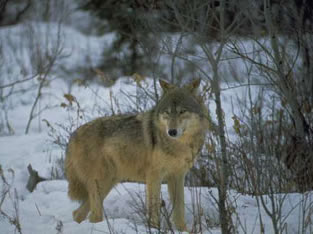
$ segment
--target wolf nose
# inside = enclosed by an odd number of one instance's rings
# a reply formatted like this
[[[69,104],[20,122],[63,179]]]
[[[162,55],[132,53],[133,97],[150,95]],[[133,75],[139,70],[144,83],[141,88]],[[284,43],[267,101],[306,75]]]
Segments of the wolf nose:
[[[175,129],[169,129],[168,131],[168,135],[172,137],[176,137],[177,135],[177,130]]]

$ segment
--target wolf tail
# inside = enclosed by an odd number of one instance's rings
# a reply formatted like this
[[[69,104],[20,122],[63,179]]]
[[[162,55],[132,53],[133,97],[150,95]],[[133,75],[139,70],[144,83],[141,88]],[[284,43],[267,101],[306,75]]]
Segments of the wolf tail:
[[[80,180],[75,171],[75,168],[68,162],[66,162],[66,176],[69,183],[68,190],[68,196],[69,196],[71,200],[85,201],[88,197],[88,193],[85,187],[85,186]]]

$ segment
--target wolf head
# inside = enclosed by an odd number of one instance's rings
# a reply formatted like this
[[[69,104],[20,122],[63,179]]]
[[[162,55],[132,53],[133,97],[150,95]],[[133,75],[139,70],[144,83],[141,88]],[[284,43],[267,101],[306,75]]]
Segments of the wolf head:
[[[160,80],[160,84],[163,90],[163,94],[159,102],[156,107],[155,112],[158,123],[158,128],[168,136],[169,138],[178,140],[182,136],[190,133],[196,131],[196,129],[200,127],[201,120],[205,115],[202,103],[197,96],[197,90],[200,84],[200,80],[196,80],[190,84],[180,88]]]

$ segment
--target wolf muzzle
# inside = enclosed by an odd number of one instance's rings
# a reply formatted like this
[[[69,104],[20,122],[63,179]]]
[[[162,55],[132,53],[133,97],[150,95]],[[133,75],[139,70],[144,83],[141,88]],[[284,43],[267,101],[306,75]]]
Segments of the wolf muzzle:
[[[170,136],[172,138],[178,138],[183,135],[184,130],[180,128],[170,128],[172,129],[168,129],[167,132],[168,136]]]
[[[177,137],[178,132],[177,129],[169,129],[168,131],[168,135],[172,137]]]

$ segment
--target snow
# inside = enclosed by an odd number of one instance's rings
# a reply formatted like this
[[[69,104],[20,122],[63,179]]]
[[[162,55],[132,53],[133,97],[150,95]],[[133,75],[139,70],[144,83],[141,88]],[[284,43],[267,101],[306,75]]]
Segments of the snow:
[[[56,166],[57,160],[63,157],[64,151],[53,143],[49,135],[50,129],[42,120],[46,120],[51,124],[74,122],[75,127],[100,115],[110,115],[112,110],[116,112],[127,112],[130,104],[135,105],[123,94],[126,92],[134,94],[140,92],[132,78],[126,77],[121,78],[110,88],[104,88],[95,84],[91,84],[87,87],[81,86],[73,86],[71,93],[80,105],[82,118],[77,118],[77,107],[74,103],[71,107],[64,97],[69,91],[68,83],[57,77],[64,77],[56,72],[51,82],[44,90],[41,106],[50,105],[51,107],[34,120],[31,126],[30,133],[25,136],[24,132],[36,90],[32,90],[11,101],[10,120],[15,132],[14,136],[0,136],[0,163],[6,177],[11,185],[10,192],[11,197],[7,197],[1,209],[14,216],[13,196],[15,189],[18,196],[19,219],[21,224],[22,232],[26,234],[57,233],[70,233],[81,234],[102,232],[107,233],[113,230],[117,233],[146,233],[147,229],[138,210],[145,199],[145,188],[143,184],[133,183],[125,183],[117,185],[109,194],[103,204],[104,209],[107,219],[101,223],[93,224],[86,220],[80,224],[75,223],[72,218],[72,211],[78,207],[77,203],[70,201],[67,195],[67,188],[68,184],[66,180],[49,180],[39,183],[35,191],[31,193],[27,191],[26,186],[28,178],[27,166],[31,164],[41,177],[51,178],[52,169]],[[258,199],[262,199],[266,206],[271,209],[271,197],[268,195],[253,197],[230,190],[229,195],[230,201],[234,211],[233,219],[238,228],[238,233],[260,233],[261,226],[259,213],[261,215],[265,233],[274,233],[270,217],[262,206],[258,207]],[[66,26],[62,31],[62,36],[64,40],[64,48],[72,54],[60,61],[64,66],[71,68],[84,63],[86,55],[92,54],[92,64],[97,64],[103,47],[110,43],[114,35],[110,34],[100,37],[84,35]],[[188,227],[192,229],[195,219],[194,211],[205,215],[200,219],[204,223],[209,223],[210,229],[204,229],[202,233],[220,233],[218,213],[215,200],[218,196],[217,188],[185,187],[186,219]],[[299,233],[303,225],[312,226],[311,214],[313,210],[308,210],[313,200],[313,192],[304,194],[273,194],[272,198],[276,201],[283,201],[282,212],[284,218],[283,222],[285,233]],[[231,101],[236,95],[246,95],[245,88],[225,91],[222,98],[227,127],[231,133],[233,111]],[[19,31],[24,30],[22,26],[2,28],[0,34],[10,35],[7,40],[19,41]],[[37,24],[37,33],[43,32],[51,41],[59,28],[54,24],[50,25],[49,34],[45,31],[47,24]],[[0,234],[14,233],[14,226],[0,215]],[[170,204],[166,185],[162,185],[162,198],[168,208]],[[22,45],[20,53],[25,55],[22,60],[29,67],[31,62]],[[144,80],[143,85],[152,89],[152,83]],[[8,57],[7,64],[14,67],[15,62]],[[7,55],[14,54],[7,46]],[[210,103],[211,112],[214,113],[214,104]],[[67,104],[66,108],[59,106],[63,102]],[[19,74],[20,71],[12,69],[14,74]],[[116,102],[110,100],[112,96],[116,97]],[[6,187],[0,184],[0,191]],[[153,104],[148,102],[147,108]],[[305,219],[308,223],[300,222]],[[302,218],[304,212],[307,216]]]
[[[55,160],[62,156],[62,150],[52,144],[51,140],[47,134],[48,128],[43,125],[41,130],[34,124],[30,135],[26,135],[22,133],[26,123],[25,118],[29,113],[24,111],[27,106],[20,106],[15,109],[17,115],[12,116],[14,128],[22,128],[19,133],[12,136],[0,136],[0,164],[9,177],[9,169],[14,170],[14,178],[11,190],[16,189],[19,199],[19,216],[23,233],[56,233],[58,228],[64,233],[88,233],[107,232],[112,229],[118,233],[143,233],[147,231],[143,221],[136,209],[136,204],[141,204],[144,199],[145,190],[143,184],[131,183],[118,184],[110,193],[103,204],[108,220],[97,224],[92,224],[86,221],[80,224],[75,223],[72,218],[72,211],[78,207],[77,203],[70,201],[67,195],[67,180],[52,180],[41,182],[33,193],[28,192],[25,187],[28,179],[27,167],[29,163],[42,177],[51,178],[51,169],[55,164]],[[187,224],[191,228],[194,221],[193,210],[195,198],[200,196],[200,204],[204,214],[208,215],[212,223],[218,223],[218,214],[213,197],[217,198],[218,194],[216,188],[191,188],[185,187],[186,216]],[[229,191],[229,195],[238,216],[234,215],[234,221],[238,218],[245,227],[247,233],[259,233],[260,228],[259,213],[256,198],[238,193],[234,191]],[[282,212],[287,217],[285,222],[287,233],[297,233],[299,220],[301,216],[301,202],[304,196],[308,196],[307,201],[312,201],[313,192],[305,195],[297,194],[276,194],[274,199],[285,199]],[[92,90],[82,87],[75,87],[71,92],[81,104],[82,108],[91,108],[94,99]],[[124,96],[120,93],[121,89],[135,92],[133,83],[121,80],[111,88],[102,88],[97,92],[107,101],[110,90],[119,96],[122,101]],[[68,114],[64,108],[58,107],[44,112],[42,118],[52,122],[66,121]],[[56,80],[52,86],[55,91],[55,102],[59,102],[66,90],[62,88],[64,84],[62,80]],[[265,233],[273,233],[271,221],[264,209],[260,207],[265,231]],[[0,218],[1,233],[14,233],[14,227],[5,220]],[[162,196],[166,204],[170,204],[167,192],[166,185],[162,185]],[[7,198],[3,208],[12,212],[12,201]],[[204,233],[221,233],[216,225]],[[269,196],[264,196],[264,200],[269,208],[271,205]],[[95,115],[89,118],[94,118],[98,112],[89,111]],[[102,103],[104,107],[110,104]],[[47,101],[52,101],[50,96]],[[228,101],[227,96],[224,101]],[[138,230],[133,227],[137,226]],[[307,206],[310,204],[302,204]]]

